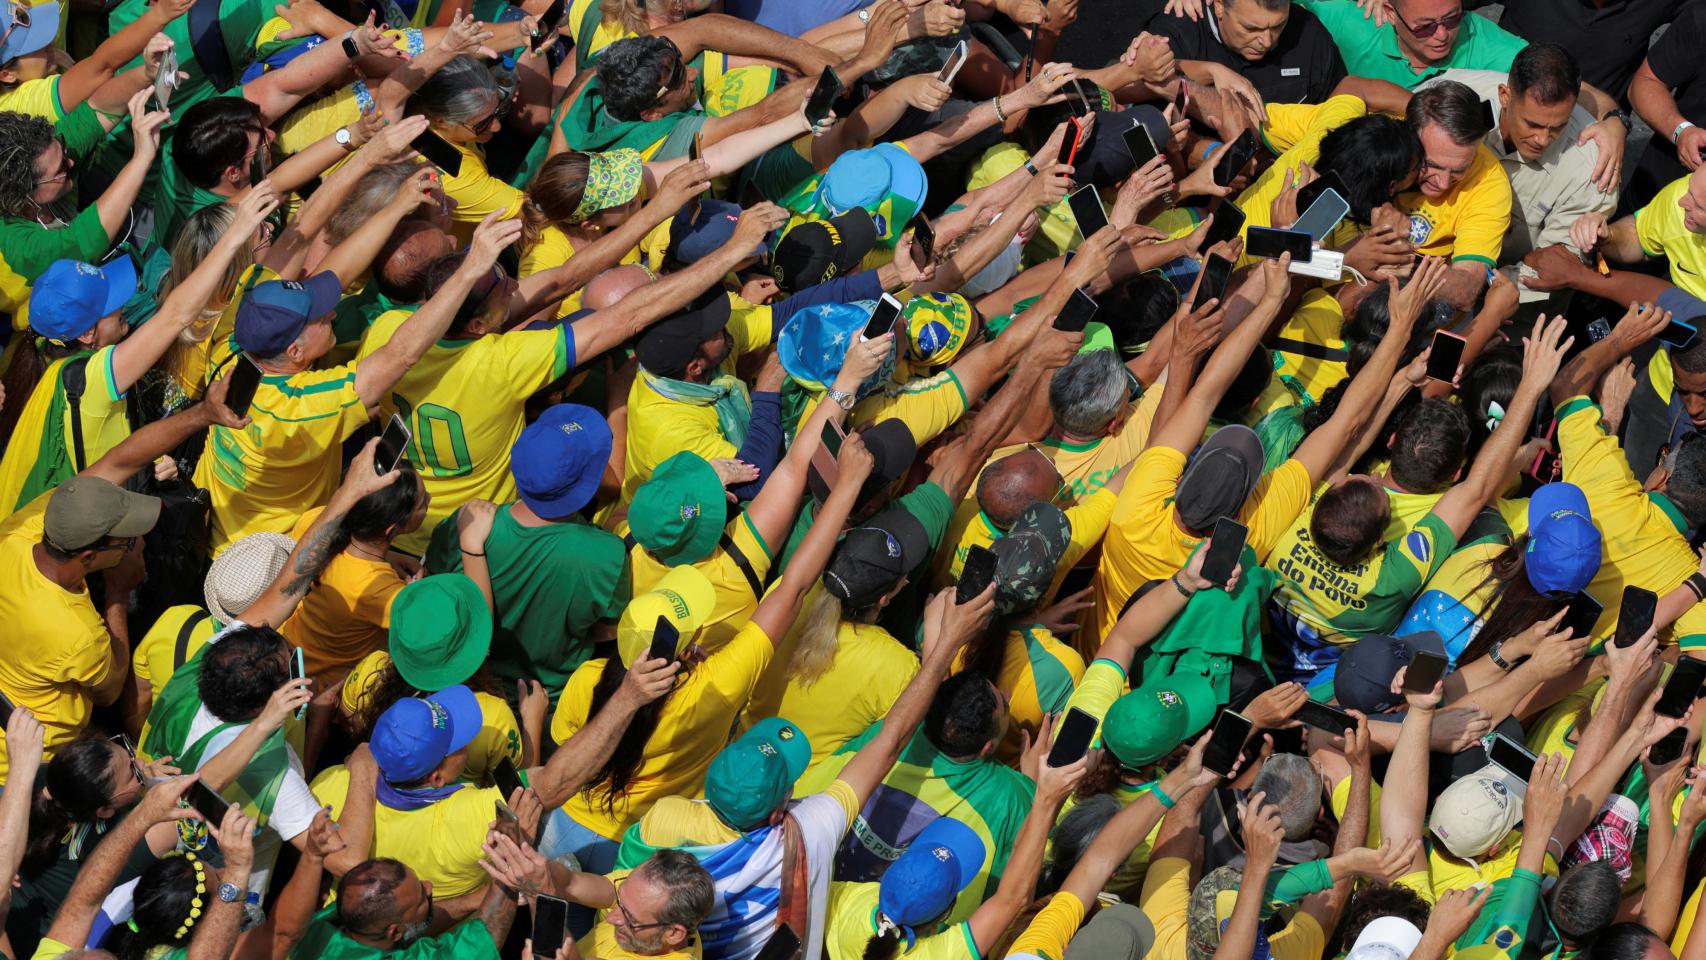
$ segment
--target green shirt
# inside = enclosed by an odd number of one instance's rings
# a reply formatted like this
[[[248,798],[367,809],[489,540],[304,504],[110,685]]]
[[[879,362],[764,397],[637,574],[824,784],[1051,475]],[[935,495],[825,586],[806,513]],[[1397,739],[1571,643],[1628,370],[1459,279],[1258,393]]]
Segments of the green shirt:
[[[546,687],[554,704],[570,674],[592,655],[592,629],[601,621],[615,622],[632,596],[626,550],[620,537],[576,519],[529,528],[514,520],[511,504],[499,508],[485,547],[498,620],[487,663],[503,679],[537,679]],[[424,564],[431,573],[461,572],[455,513],[435,528]]]
[[[274,16],[274,0],[218,0],[218,22],[234,78],[240,78],[244,69],[255,60],[256,47],[262,26]],[[189,31],[190,16],[184,15],[172,20],[162,32],[174,42],[180,69],[188,77],[172,95],[170,105],[174,116],[180,116],[185,108],[219,93],[196,58]],[[110,30],[115,33],[144,14],[150,5],[150,0],[122,0],[110,12]],[[128,69],[141,65],[140,55],[121,69]]]
[[[161,157],[156,165],[157,179],[154,196],[155,236],[162,238],[175,238],[189,217],[204,207],[225,203],[228,198],[191,183],[175,159],[173,138],[169,135],[163,138]]]
[[[1489,20],[1473,13],[1466,13],[1461,23],[1455,45],[1447,58],[1418,73],[1398,44],[1394,24],[1376,27],[1353,0],[1301,0],[1300,5],[1314,13],[1328,30],[1343,56],[1349,74],[1387,81],[1410,90],[1449,69],[1459,68],[1508,72],[1516,54],[1528,45],[1528,41],[1508,32]]]
[[[382,957],[392,960],[499,960],[499,952],[491,934],[483,921],[477,918],[468,919],[436,937],[422,937],[402,949],[387,951],[362,944],[347,936],[337,925],[334,919],[336,904],[323,909],[315,917],[289,956],[294,960],[377,960]]]
[[[19,314],[28,302],[30,284],[58,259],[100,262],[112,244],[93,203],[66,223],[50,228],[31,219],[0,216],[0,311]],[[68,155],[82,165],[106,138],[106,132],[93,108],[86,103],[79,106],[54,125]]]

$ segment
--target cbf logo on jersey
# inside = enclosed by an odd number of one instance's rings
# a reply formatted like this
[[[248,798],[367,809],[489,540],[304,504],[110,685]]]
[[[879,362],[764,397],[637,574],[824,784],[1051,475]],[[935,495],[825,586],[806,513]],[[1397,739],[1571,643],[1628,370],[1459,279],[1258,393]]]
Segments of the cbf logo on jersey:
[[[1431,237],[1435,227],[1428,218],[1419,213],[1410,214],[1410,223],[1409,240],[1413,245],[1420,246],[1425,245]]]

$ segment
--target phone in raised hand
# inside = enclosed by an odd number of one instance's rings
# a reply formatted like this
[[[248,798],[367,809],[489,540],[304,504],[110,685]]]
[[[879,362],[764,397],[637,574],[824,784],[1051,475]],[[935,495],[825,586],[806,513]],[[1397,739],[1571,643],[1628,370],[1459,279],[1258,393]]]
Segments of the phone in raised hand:
[[[1690,657],[1682,657],[1677,661],[1653,709],[1655,714],[1674,718],[1683,716],[1699,694],[1706,679],[1706,662]]]
[[[938,75],[938,80],[951,85],[959,72],[969,57],[969,48],[966,40],[960,40],[950,52],[948,57]]]
[[[1246,218],[1242,210],[1233,202],[1223,199],[1216,199],[1207,212],[1213,218],[1198,249],[1198,253],[1203,253],[1220,243],[1230,240],[1238,235],[1244,226]]]
[[[1071,707],[1061,722],[1047,758],[1047,764],[1052,767],[1066,766],[1075,762],[1086,754],[1099,723],[1096,716],[1078,707]]]
[[[1426,651],[1416,651],[1406,670],[1403,690],[1416,693],[1430,693],[1444,675],[1450,661],[1442,655]]]
[[[1485,750],[1489,761],[1526,783],[1531,779],[1537,757],[1523,746],[1502,733],[1495,733],[1487,743]]]
[[[448,176],[454,178],[460,175],[462,163],[462,155],[460,151],[429,128],[411,141],[411,147],[423,157],[436,166]]]
[[[840,90],[840,81],[833,67],[825,66],[805,105],[804,112],[807,121],[814,127],[828,117],[833,103]]]
[[[984,592],[994,580],[998,559],[994,552],[983,546],[972,546],[968,550],[956,588],[956,604],[962,605],[971,601]]]
[[[393,414],[380,438],[375,454],[376,463],[375,467],[378,474],[386,474],[395,469],[404,456],[412,435],[406,423],[399,414]]]
[[[1192,303],[1192,312],[1199,309],[1210,300],[1223,296],[1228,282],[1233,265],[1230,261],[1216,254],[1210,254],[1202,266],[1202,277],[1195,297]]]
[[[1070,193],[1067,198],[1068,204],[1083,237],[1087,239],[1108,225],[1109,221],[1099,195],[1094,185],[1087,184]]]
[[[1134,122],[1133,126],[1122,135],[1124,142],[1134,161],[1134,169],[1140,169],[1160,153],[1148,129],[1140,122]]]
[[[1223,588],[1230,580],[1244,548],[1248,532],[1247,526],[1230,517],[1220,517],[1215,524],[1201,570],[1203,578]]]
[[[568,937],[567,924],[568,900],[542,894],[536,894],[533,898],[532,950],[535,957],[544,960],[554,958]]]
[[[1634,645],[1651,628],[1656,611],[1657,596],[1654,592],[1635,586],[1625,586],[1613,642],[1616,647],[1625,648]]]
[[[1233,143],[1226,147],[1216,163],[1213,173],[1215,185],[1223,187],[1229,186],[1236,177],[1254,156],[1258,146],[1254,133],[1246,129]]]
[[[244,354],[239,354],[228,377],[229,383],[224,404],[239,418],[246,417],[262,376],[262,372],[257,365]]]
[[[899,300],[885,292],[881,297],[861,335],[861,341],[873,340],[890,333],[894,332],[895,324],[904,309]]]
[[[1313,237],[1307,232],[1251,226],[1246,231],[1246,254],[1252,257],[1266,259],[1278,259],[1285,254],[1291,254],[1293,262],[1308,262],[1313,256]]]
[[[1074,291],[1068,302],[1062,309],[1053,322],[1053,329],[1067,333],[1082,332],[1099,311],[1099,304],[1080,288]]]
[[[1426,366],[1426,376],[1431,379],[1450,384],[1455,384],[1466,346],[1466,341],[1464,337],[1446,330],[1435,330]]]
[[[648,659],[661,659],[673,662],[677,657],[679,631],[668,617],[660,615],[657,620],[652,640],[648,652]]]
[[[1242,715],[1230,710],[1224,710],[1216,721],[1203,755],[1203,767],[1225,777],[1231,773],[1246,741],[1253,730],[1253,722]]]
[[[154,97],[159,110],[168,110],[171,96],[180,83],[179,72],[179,63],[175,47],[169,47],[163,52],[154,83]]]

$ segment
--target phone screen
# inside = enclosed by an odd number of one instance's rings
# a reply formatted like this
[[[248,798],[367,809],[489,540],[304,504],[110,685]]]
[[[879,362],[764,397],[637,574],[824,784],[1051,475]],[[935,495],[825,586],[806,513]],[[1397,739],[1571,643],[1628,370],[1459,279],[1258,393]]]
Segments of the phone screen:
[[[1626,586],[1623,593],[1614,641],[1615,646],[1622,648],[1633,645],[1651,628],[1656,610],[1657,597],[1655,593],[1636,586]]]
[[[1083,237],[1088,238],[1108,225],[1107,217],[1096,189],[1093,185],[1084,185],[1067,196],[1068,203]]]
[[[845,436],[840,425],[832,421],[826,421],[821,436],[823,444],[832,457],[839,457],[840,450]]]
[[[1237,236],[1243,228],[1246,219],[1243,211],[1234,203],[1221,199],[1215,201],[1208,211],[1214,220],[1205,233],[1203,240],[1198,249],[1199,253],[1205,252],[1217,244],[1227,241]]]
[[[1048,766],[1055,767],[1070,765],[1085,755],[1099,722],[1096,717],[1080,708],[1074,707],[1068,710],[1057,731],[1047,759]]]
[[[506,800],[514,795],[516,791],[524,788],[519,772],[513,760],[507,756],[502,756],[493,772],[494,782]]]
[[[1070,83],[1070,89],[1067,96],[1067,101],[1071,110],[1075,116],[1080,117],[1086,116],[1092,112],[1092,95],[1082,80],[1075,78]]]
[[[1542,484],[1551,482],[1557,479],[1559,474],[1559,459],[1553,451],[1546,449],[1541,449],[1537,454],[1529,472],[1531,476]]]
[[[657,620],[652,641],[648,653],[649,659],[661,659],[673,662],[677,657],[679,636],[679,632],[670,619],[660,615]]]
[[[1655,713],[1672,718],[1682,716],[1699,694],[1702,684],[1706,679],[1706,662],[1689,657],[1682,657],[1675,665],[1654,708]]]
[[[1080,288],[1075,290],[1066,304],[1054,320],[1053,328],[1062,332],[1071,333],[1081,332],[1095,316],[1099,308],[1095,300]]]
[[[560,898],[539,894],[533,897],[532,949],[536,958],[554,958],[567,937],[567,918],[568,902]]]
[[[1058,158],[1059,163],[1068,166],[1072,165],[1077,151],[1079,132],[1079,126],[1076,119],[1069,119],[1066,124]]]
[[[565,0],[553,0],[552,4],[536,22],[537,41],[532,48],[536,51],[542,48],[549,43],[559,27],[565,8]]]
[[[1293,230],[1309,234],[1316,242],[1321,242],[1334,230],[1349,212],[1348,204],[1337,190],[1327,190],[1306,207],[1300,198],[1298,206],[1303,212],[1292,226]]]
[[[440,168],[447,176],[456,177],[460,175],[462,159],[462,154],[447,141],[429,129],[418,136],[411,143],[411,147],[429,162]]]
[[[789,924],[784,923],[775,931],[753,960],[792,960],[801,949],[802,940]]]
[[[1610,335],[1611,329],[1609,318],[1600,317],[1590,322],[1587,327],[1587,332],[1590,343],[1597,343]]]
[[[178,85],[180,79],[178,76],[179,64],[175,48],[167,48],[162,56],[154,84],[154,93],[158,108],[162,110],[167,110],[171,95]]]
[[[1141,123],[1135,123],[1133,127],[1127,130],[1123,135],[1124,142],[1134,161],[1134,169],[1141,168],[1158,155],[1159,151],[1146,127]]]
[[[1214,182],[1219,186],[1228,186],[1248,163],[1255,153],[1257,142],[1253,133],[1247,129],[1232,144],[1228,146],[1217,160],[1213,175]]]
[[[1665,329],[1657,335],[1657,339],[1676,349],[1685,349],[1691,344],[1697,333],[1696,328],[1690,324],[1673,318],[1668,323]]]
[[[913,225],[914,242],[912,248],[912,255],[915,265],[922,270],[932,259],[935,240],[934,230],[929,221],[923,214],[919,214]]]
[[[379,440],[375,455],[377,472],[383,474],[391,472],[402,459],[406,451],[412,435],[405,422],[399,414],[393,414]]]
[[[229,376],[230,381],[225,400],[226,406],[238,417],[246,416],[259,384],[262,374],[259,368],[245,355],[240,354]]]
[[[903,309],[899,301],[891,295],[884,293],[880,299],[861,335],[862,340],[872,340],[893,332],[895,324]]]
[[[1245,743],[1253,728],[1252,722],[1238,713],[1229,710],[1222,712],[1215,724],[1203,756],[1203,767],[1224,776],[1230,774]]]
[[[838,457],[845,434],[839,425],[831,421],[826,421],[821,436],[822,442],[812,453],[807,472],[807,487],[814,499],[820,503],[826,502],[839,477]]]
[[[1341,709],[1311,700],[1304,703],[1293,716],[1295,720],[1335,736],[1342,736],[1346,730],[1354,730],[1356,726],[1355,718]]]
[[[972,546],[968,551],[956,589],[956,604],[964,604],[974,599],[986,590],[993,581],[997,565],[997,557],[990,549],[980,546]]]
[[[1216,521],[1201,570],[1203,578],[1224,587],[1232,576],[1244,547],[1248,531],[1245,525],[1229,517],[1221,517]]]
[[[1425,651],[1418,651],[1414,655],[1405,672],[1404,690],[1419,693],[1430,692],[1444,675],[1449,664],[1447,658],[1439,654]]]
[[[201,814],[205,821],[216,827],[221,823],[226,811],[230,805],[222,796],[202,782],[198,781],[190,786],[186,797],[192,808]]]
[[[1526,783],[1531,778],[1536,761],[1535,755],[1526,750],[1523,746],[1501,733],[1495,733],[1487,745],[1486,753],[1489,760]]]
[[[1335,171],[1319,172],[1315,179],[1297,189],[1296,200],[1296,208],[1299,212],[1308,210],[1323,195],[1330,190],[1342,197],[1346,192],[1341,179]]]
[[[1193,312],[1200,308],[1211,299],[1221,297],[1224,293],[1232,268],[1232,262],[1218,255],[1210,255],[1203,265],[1201,280],[1192,307]]]
[[[1681,757],[1686,747],[1688,730],[1685,726],[1674,730],[1653,745],[1649,750],[1648,760],[1653,766],[1665,766]]]
[[[832,104],[840,89],[839,80],[833,68],[826,65],[805,105],[805,118],[814,126],[828,116]]]
[[[1463,356],[1466,342],[1463,337],[1444,330],[1437,330],[1434,334],[1426,367],[1426,377],[1446,383],[1455,383]]]
[[[1267,259],[1277,259],[1287,253],[1291,254],[1293,262],[1305,262],[1311,259],[1313,254],[1313,237],[1305,232],[1250,226],[1246,232],[1246,254],[1253,257]]]
[[[1562,625],[1569,630],[1572,636],[1583,637],[1591,636],[1593,628],[1600,616],[1603,608],[1601,603],[1585,592],[1578,591],[1569,603],[1568,611]]]

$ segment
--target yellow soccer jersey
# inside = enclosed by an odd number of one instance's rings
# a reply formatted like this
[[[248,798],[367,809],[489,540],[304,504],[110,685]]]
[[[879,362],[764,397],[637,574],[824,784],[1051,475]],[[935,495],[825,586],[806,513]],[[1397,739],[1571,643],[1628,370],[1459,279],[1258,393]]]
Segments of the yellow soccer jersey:
[[[1396,201],[1396,206],[1410,217],[1410,240],[1421,255],[1445,257],[1454,262],[1468,260],[1480,262],[1490,267],[1497,264],[1510,218],[1512,195],[1509,180],[1497,158],[1484,146],[1478,146],[1469,168],[1457,185],[1446,197],[1435,200],[1416,192],[1401,194]]]
[[[1706,298],[1706,236],[1687,229],[1679,203],[1687,192],[1690,177],[1683,177],[1666,186],[1644,207],[1635,214],[1638,239],[1644,252],[1651,256],[1668,258],[1670,265],[1670,280],[1693,296]]]

